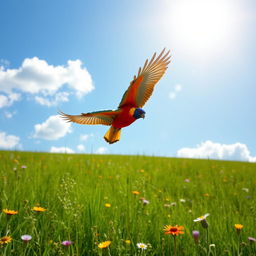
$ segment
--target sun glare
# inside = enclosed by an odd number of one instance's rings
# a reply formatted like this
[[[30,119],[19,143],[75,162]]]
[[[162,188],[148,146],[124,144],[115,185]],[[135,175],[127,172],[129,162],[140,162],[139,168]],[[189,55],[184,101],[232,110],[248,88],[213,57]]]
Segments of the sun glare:
[[[211,1],[207,0],[195,0],[191,1],[187,0],[181,0],[172,2],[169,14],[168,14],[171,26],[172,39],[179,47],[196,53],[200,52],[203,54],[209,53],[215,49],[218,48],[226,49],[232,36],[234,33],[235,7],[227,0],[220,1],[220,0]]]

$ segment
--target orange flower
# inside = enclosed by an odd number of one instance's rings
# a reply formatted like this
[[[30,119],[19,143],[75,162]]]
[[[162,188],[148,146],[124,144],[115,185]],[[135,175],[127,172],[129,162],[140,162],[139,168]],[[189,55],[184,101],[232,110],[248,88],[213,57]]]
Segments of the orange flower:
[[[132,191],[132,194],[137,195],[141,194],[140,193],[139,191]]]
[[[98,248],[102,248],[101,249],[109,247],[109,246],[111,243],[111,241],[106,241],[104,242],[100,242],[102,243],[98,244]]]
[[[5,209],[3,209],[3,212],[8,215],[15,215],[19,212],[17,211]]]
[[[165,234],[170,235],[177,236],[181,234],[184,234],[183,229],[184,231],[184,227],[182,226],[175,225],[177,226],[166,225],[164,228]]]
[[[10,243],[12,240],[13,239],[9,236],[3,236],[5,237],[1,237],[0,240],[0,245],[2,245]]]
[[[46,209],[42,207],[38,206],[36,206],[32,208],[32,210],[38,212],[42,212],[46,211]]]

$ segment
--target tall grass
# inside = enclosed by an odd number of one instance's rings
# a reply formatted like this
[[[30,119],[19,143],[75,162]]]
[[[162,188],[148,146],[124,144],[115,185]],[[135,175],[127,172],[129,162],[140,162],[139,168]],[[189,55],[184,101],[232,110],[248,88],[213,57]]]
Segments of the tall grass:
[[[251,163],[204,160],[195,160],[137,156],[52,154],[42,153],[14,152],[0,152],[0,209],[18,210],[18,215],[8,216],[1,211],[0,216],[0,236],[11,236],[13,241],[0,247],[0,255],[122,255],[173,255],[174,246],[172,237],[164,234],[163,229],[165,225],[183,225],[185,233],[177,237],[177,255],[256,255],[256,243],[247,241],[249,236],[256,237],[256,165]],[[203,228],[201,224],[192,220],[207,213],[211,213],[207,220],[209,224],[207,241],[207,230]],[[195,244],[192,235],[192,230],[200,230],[200,245]],[[105,249],[98,248],[99,242],[110,240],[112,245]],[[25,234],[30,234],[32,238],[31,242],[25,243],[19,238]],[[39,214],[31,209],[38,205],[48,210]],[[143,251],[135,245],[140,242],[148,244],[147,250]],[[65,240],[70,240],[74,243],[68,249],[60,243]],[[239,235],[236,231],[234,225],[240,223],[244,226]],[[149,204],[143,204],[142,198],[148,199]],[[134,195],[131,191],[139,191],[140,195]],[[106,202],[112,206],[106,207]],[[130,244],[125,240],[131,240]]]

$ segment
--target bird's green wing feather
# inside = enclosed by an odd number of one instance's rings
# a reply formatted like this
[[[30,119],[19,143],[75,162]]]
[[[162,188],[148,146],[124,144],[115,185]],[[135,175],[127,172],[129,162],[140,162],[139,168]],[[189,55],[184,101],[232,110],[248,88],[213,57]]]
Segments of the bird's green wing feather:
[[[59,113],[63,119],[69,122],[74,122],[79,124],[94,125],[100,124],[105,125],[111,125],[113,121],[113,120],[120,112],[120,110],[114,110],[116,111],[110,110],[106,110],[104,111],[100,111],[87,113],[83,113],[80,115],[69,115],[64,113],[60,111]]]
[[[170,58],[169,51],[164,54],[165,48],[157,57],[155,52],[153,56],[150,61],[146,60],[144,67],[139,69],[137,77],[135,76],[127,90],[124,94],[122,99],[119,105],[119,109],[125,106],[139,107],[143,107],[146,102],[152,94],[154,87],[164,74],[170,62]]]

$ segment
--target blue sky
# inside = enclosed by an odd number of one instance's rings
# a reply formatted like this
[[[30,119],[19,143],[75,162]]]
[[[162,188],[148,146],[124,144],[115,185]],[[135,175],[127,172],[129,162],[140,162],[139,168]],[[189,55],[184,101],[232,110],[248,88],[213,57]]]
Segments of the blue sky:
[[[126,154],[136,154],[241,160],[255,162],[256,158],[255,72],[256,56],[255,46],[256,42],[255,28],[256,24],[256,2],[247,0],[243,1],[228,0],[218,1],[189,0],[93,1],[76,0],[72,1],[10,0],[1,2],[0,15],[1,29],[0,54],[0,148],[10,150],[58,152]],[[129,127],[123,129],[121,140],[113,145],[108,145],[103,138],[108,126],[67,125],[56,116],[58,109],[70,114],[116,108],[124,92],[141,65],[156,52],[160,52],[165,47],[171,50],[172,61],[165,75],[156,86],[153,95],[144,107],[146,119],[137,121]]]

